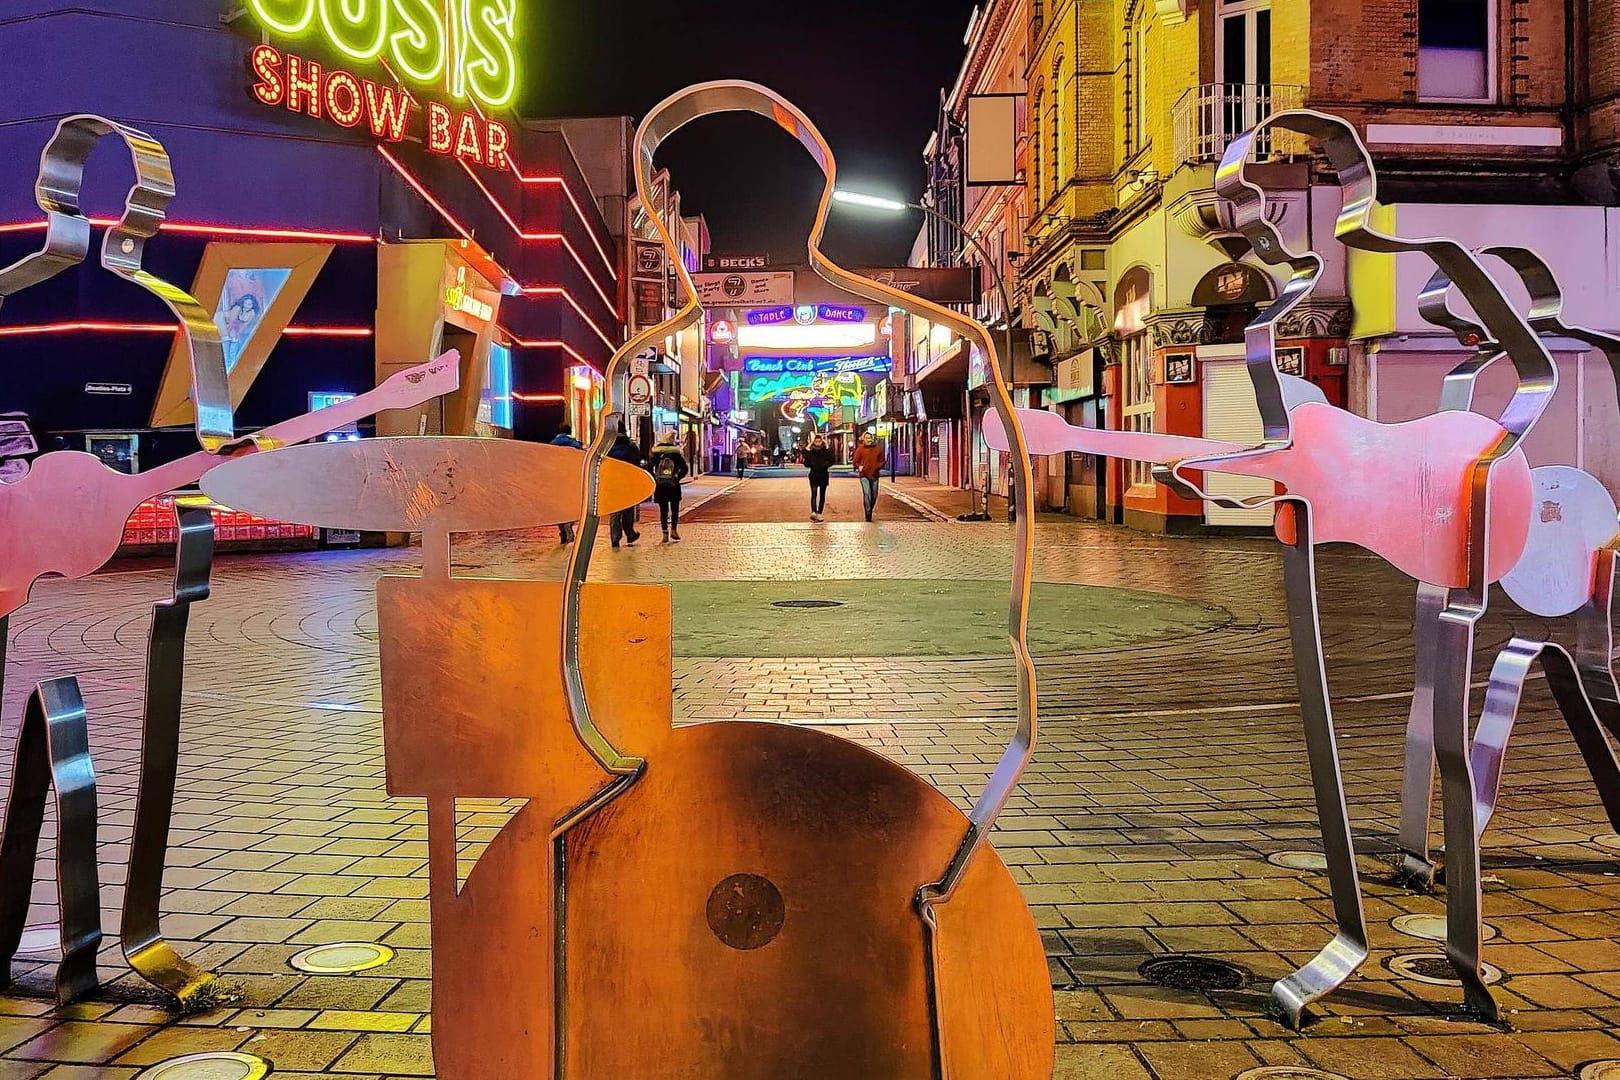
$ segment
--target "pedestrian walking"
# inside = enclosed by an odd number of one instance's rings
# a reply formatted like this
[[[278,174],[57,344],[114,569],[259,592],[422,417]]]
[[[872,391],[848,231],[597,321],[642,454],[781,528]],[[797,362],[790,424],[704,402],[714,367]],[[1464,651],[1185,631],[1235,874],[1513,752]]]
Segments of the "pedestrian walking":
[[[867,432],[862,437],[853,457],[853,464],[860,479],[866,521],[872,521],[878,497],[882,470],[887,462],[885,451],[872,432]]]
[[[744,478],[747,461],[749,452],[746,444],[739,440],[735,454],[735,467],[736,475],[739,480]]]
[[[809,470],[809,480],[811,499],[811,520],[817,522],[823,521],[827,491],[830,483],[830,470],[836,458],[819,431],[813,437],[809,446],[803,453],[803,463]]]
[[[559,426],[558,431],[550,444],[554,445],[583,450],[584,446],[572,433],[571,425],[565,422]],[[576,522],[564,522],[559,524],[560,543],[565,546],[575,541],[575,534]]]
[[[675,433],[671,431],[665,433],[653,449],[650,459],[650,468],[655,480],[654,500],[658,503],[664,542],[679,541],[679,515],[682,492],[681,482],[690,471],[686,458],[677,444]]]
[[[610,523],[611,548],[618,549],[622,540],[629,545],[633,545],[641,538],[635,523],[640,506],[633,506],[613,514]],[[609,450],[607,456],[643,468],[646,460],[641,450],[626,433],[621,432]]]

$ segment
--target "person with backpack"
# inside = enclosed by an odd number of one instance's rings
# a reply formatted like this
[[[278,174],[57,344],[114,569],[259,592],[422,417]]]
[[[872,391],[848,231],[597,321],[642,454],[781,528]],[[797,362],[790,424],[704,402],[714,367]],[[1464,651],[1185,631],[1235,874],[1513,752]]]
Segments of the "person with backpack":
[[[633,506],[613,514],[610,523],[610,536],[612,549],[619,549],[622,538],[627,545],[633,545],[641,538],[635,523],[640,506]],[[620,432],[607,453],[608,457],[627,462],[639,468],[644,466],[646,460],[641,450],[626,433]]]
[[[559,426],[558,432],[551,442],[552,445],[584,450],[583,444],[572,435],[571,425],[566,421]],[[560,536],[560,543],[566,546],[574,541],[576,522],[563,522],[558,525]]]
[[[830,470],[835,462],[835,456],[820,432],[816,432],[807,448],[803,451],[803,464],[808,468],[811,499],[811,521],[822,522],[827,492],[830,482]]]
[[[654,498],[659,507],[664,542],[681,541],[678,529],[680,504],[682,495],[681,481],[689,474],[690,469],[682,451],[676,443],[676,434],[668,430],[653,449],[649,461],[649,468],[655,480]]]

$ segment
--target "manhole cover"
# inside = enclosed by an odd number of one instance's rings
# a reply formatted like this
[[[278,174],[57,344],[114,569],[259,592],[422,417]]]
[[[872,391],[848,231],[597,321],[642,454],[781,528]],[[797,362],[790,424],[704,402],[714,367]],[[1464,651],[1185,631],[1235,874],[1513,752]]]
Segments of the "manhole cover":
[[[1140,965],[1137,972],[1151,983],[1168,988],[1190,991],[1206,992],[1238,989],[1248,983],[1249,975],[1236,965],[1216,959],[1196,956],[1167,956],[1151,958]]]
[[[1578,1075],[1578,1080],[1620,1080],[1620,1060],[1608,1059],[1590,1063],[1583,1067]]]
[[[60,953],[60,929],[54,924],[38,924],[25,927],[21,935],[17,951],[18,958],[52,957]]]
[[[843,602],[838,601],[815,599],[796,599],[792,600],[783,600],[772,602],[770,606],[781,609],[825,609],[845,606]]]
[[[1394,918],[1391,922],[1392,927],[1402,934],[1420,939],[1437,942],[1445,942],[1447,925],[1445,916],[1429,914],[1408,914]],[[1497,936],[1497,929],[1487,924],[1482,924],[1482,940],[1491,940]]]
[[[1326,857],[1319,852],[1296,851],[1273,853],[1265,860],[1272,865],[1288,869],[1308,871],[1324,871],[1327,867]]]
[[[307,949],[293,956],[288,963],[298,970],[314,974],[346,974],[372,969],[388,963],[394,956],[393,950],[386,946],[372,943],[331,943]]]
[[[1295,1066],[1267,1066],[1242,1072],[1233,1080],[1347,1080],[1343,1076],[1318,1070]]]
[[[271,1066],[265,1060],[251,1055],[232,1052],[211,1052],[184,1056],[159,1063],[137,1074],[135,1080],[260,1080],[270,1074]]]
[[[1460,982],[1450,962],[1443,954],[1435,953],[1407,954],[1389,959],[1386,966],[1394,975],[1433,985],[1459,986]],[[1490,964],[1482,964],[1484,980],[1487,986],[1501,981],[1502,972]]]

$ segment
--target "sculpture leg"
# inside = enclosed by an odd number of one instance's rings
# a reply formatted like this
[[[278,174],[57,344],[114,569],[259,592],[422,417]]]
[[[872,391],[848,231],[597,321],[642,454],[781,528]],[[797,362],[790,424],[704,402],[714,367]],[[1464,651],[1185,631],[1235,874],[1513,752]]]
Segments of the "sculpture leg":
[[[1448,605],[1436,622],[1435,745],[1441,780],[1446,863],[1447,955],[1463,986],[1466,1008],[1492,1022],[1498,1018],[1498,1006],[1484,981],[1481,963],[1482,921],[1482,894],[1478,836],[1475,826],[1475,791],[1469,757],[1469,699],[1475,627],[1484,607],[1466,602]]]
[[[1292,535],[1292,542],[1285,542],[1284,565],[1291,639],[1307,749],[1336,922],[1336,937],[1308,964],[1274,985],[1272,995],[1291,1027],[1299,1028],[1305,1007],[1337,988],[1367,960],[1367,935],[1349,817],[1328,690],[1317,598],[1314,552],[1307,506],[1289,503],[1279,509],[1279,516],[1292,515],[1292,528],[1279,528],[1279,535]]]
[[[214,975],[186,961],[162,936],[159,910],[177,773],[187,625],[191,603],[207,598],[214,539],[211,511],[206,505],[176,504],[179,525],[174,598],[155,605],[149,642],[138,795],[120,932],[122,952],[130,966],[147,981],[172,994],[185,1006],[216,981]]]
[[[56,977],[57,1000],[64,1005],[97,989],[96,956],[101,940],[96,840],[97,813],[96,780],[88,744],[86,714],[76,679],[70,677],[41,682],[28,701],[19,733],[6,812],[0,831],[0,985],[10,981],[10,964],[18,948],[27,913],[48,787],[55,788],[58,819],[57,873],[62,953]]]
[[[1506,752],[1520,706],[1525,682],[1532,666],[1543,654],[1547,644],[1514,637],[1501,651],[1493,664],[1484,705],[1469,756],[1476,791],[1473,813],[1475,832],[1482,836],[1494,814],[1499,793],[1501,775]]]
[[[1603,729],[1602,714],[1607,711],[1610,724],[1619,719],[1614,701],[1592,694],[1583,674],[1572,657],[1558,645],[1548,647],[1543,660],[1549,685],[1562,714],[1582,754],[1612,827],[1620,833],[1620,763]],[[1612,687],[1613,681],[1611,676],[1605,681]]]
[[[1446,590],[1419,583],[1415,624],[1415,659],[1414,688],[1407,728],[1398,843],[1402,853],[1400,878],[1426,891],[1432,887],[1435,870],[1429,846],[1433,794],[1434,754],[1433,678],[1435,645],[1432,627],[1445,600]]]

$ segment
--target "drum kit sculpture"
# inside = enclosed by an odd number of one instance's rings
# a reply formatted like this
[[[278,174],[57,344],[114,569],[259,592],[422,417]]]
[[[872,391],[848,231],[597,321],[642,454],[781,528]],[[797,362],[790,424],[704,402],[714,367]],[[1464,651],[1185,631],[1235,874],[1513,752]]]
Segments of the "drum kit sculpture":
[[[605,454],[623,423],[615,402],[631,356],[703,317],[662,217],[651,216],[685,288],[681,311],[623,344],[609,364],[602,432],[588,451],[496,440],[422,437],[295,445],[377,410],[411,406],[455,387],[456,357],[444,356],[346,404],[236,439],[217,332],[192,297],[140,270],[141,245],[156,232],[174,186],[161,147],[143,134],[94,117],[68,117],[46,150],[38,198],[49,219],[45,249],[0,273],[0,299],[80,262],[89,245],[76,194],[89,146],[109,133],[129,144],[139,174],[124,220],[107,232],[103,264],[168,302],[190,344],[200,454],[135,477],[116,477],[87,454],[47,453],[18,484],[0,486],[0,629],[41,575],[90,575],[112,555],[124,517],[145,497],[195,481],[217,503],[311,525],[422,534],[422,575],[383,577],[377,596],[388,790],[427,801],[436,1068],[442,1078],[635,1076],[699,1077],[1034,1078],[1052,1075],[1055,1016],[1047,966],[1034,920],[989,837],[1037,746],[1036,677],[1026,635],[1034,550],[1032,455],[1077,451],[1155,462],[1158,481],[1205,500],[1202,473],[1236,472],[1276,480],[1275,508],[1305,739],[1331,887],[1337,933],[1312,961],[1274,985],[1275,1002],[1292,1026],[1367,960],[1367,935],[1322,648],[1314,547],[1330,540],[1356,542],[1417,581],[1418,679],[1410,715],[1402,836],[1408,874],[1426,884],[1433,761],[1438,759],[1444,820],[1448,950],[1471,1011],[1498,1016],[1481,973],[1479,835],[1489,821],[1523,682],[1539,659],[1613,820],[1620,826],[1620,768],[1605,732],[1620,736],[1620,697],[1609,661],[1617,518],[1613,499],[1591,476],[1566,466],[1531,469],[1520,446],[1557,386],[1544,335],[1582,338],[1620,367],[1620,341],[1563,325],[1553,274],[1527,251],[1492,248],[1535,297],[1522,315],[1478,256],[1449,239],[1406,240],[1372,228],[1377,186],[1368,153],[1348,123],[1309,110],[1278,114],[1232,142],[1216,178],[1257,258],[1292,272],[1280,298],[1247,329],[1247,363],[1265,429],[1260,446],[1070,427],[1052,413],[1015,409],[991,333],[973,319],[843,270],[820,249],[838,169],[829,146],[805,114],[764,86],[732,81],[696,85],[661,102],[639,127],[634,160],[638,192],[651,200],[654,155],[686,123],[723,112],[756,113],[805,147],[826,178],[808,248],[812,268],[838,288],[952,328],[986,356],[995,407],[986,438],[1012,456],[1018,502],[1008,611],[1019,723],[986,788],[966,815],[915,773],[851,742],[804,728],[749,722],[672,726],[670,592],[664,587],[588,582],[600,520],[648,497],[650,478]],[[1315,289],[1322,257],[1292,248],[1267,214],[1268,192],[1249,175],[1251,149],[1278,128],[1314,139],[1345,190],[1337,240],[1360,251],[1425,254],[1435,265],[1422,310],[1473,353],[1448,379],[1440,411],[1410,424],[1383,424],[1351,415],[1275,367],[1275,324]],[[40,683],[24,710],[0,847],[0,960],[17,952],[47,789],[56,790],[63,954],[56,989],[64,1002],[96,988],[95,792],[84,704],[71,675]],[[207,596],[213,537],[207,499],[182,499],[175,589],[155,610],[149,654],[141,788],[121,938],[131,966],[184,1003],[212,979],[164,942],[157,919],[177,759],[187,609]],[[458,578],[452,570],[452,535],[576,521],[580,528],[562,581]],[[1498,657],[1476,736],[1468,716],[1474,633],[1494,582],[1527,614],[1561,620],[1553,633],[1515,637]],[[457,798],[526,801],[465,878],[458,872]],[[1503,359],[1515,367],[1519,387],[1496,419],[1469,411],[1477,374]],[[1470,303],[1470,318],[1448,306],[1454,290]]]

